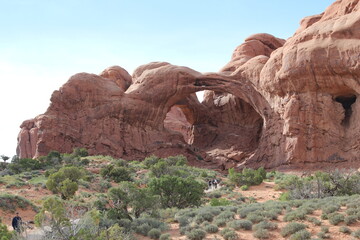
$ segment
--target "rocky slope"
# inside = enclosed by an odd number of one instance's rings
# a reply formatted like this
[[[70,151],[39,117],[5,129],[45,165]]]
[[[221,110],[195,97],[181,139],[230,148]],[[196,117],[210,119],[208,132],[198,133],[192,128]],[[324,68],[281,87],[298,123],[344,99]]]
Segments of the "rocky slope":
[[[203,74],[191,69],[162,62],[151,63],[138,67],[131,76],[123,68],[116,66],[106,69],[99,75],[83,73],[74,75],[57,91],[52,94],[50,106],[44,114],[23,122],[18,139],[18,153],[20,157],[35,157],[46,154],[50,151],[71,152],[74,147],[86,147],[91,153],[111,155],[127,159],[140,159],[150,154],[163,155],[185,154],[191,160],[208,160],[227,168],[233,166],[260,166],[273,167],[287,165],[299,167],[309,164],[327,163],[356,164],[360,150],[360,128],[357,123],[360,117],[360,105],[357,99],[360,89],[360,0],[338,0],[319,15],[304,18],[293,36],[285,41],[268,34],[258,34],[248,37],[245,42],[236,48],[229,63],[217,73]],[[193,93],[206,90],[204,101],[200,103]]]

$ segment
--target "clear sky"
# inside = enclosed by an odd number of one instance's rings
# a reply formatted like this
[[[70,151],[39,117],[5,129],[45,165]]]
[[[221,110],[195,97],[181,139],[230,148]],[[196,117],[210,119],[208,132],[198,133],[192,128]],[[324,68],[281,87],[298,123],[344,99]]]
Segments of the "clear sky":
[[[248,36],[255,33],[269,33],[285,39],[291,36],[297,29],[300,21],[303,17],[323,12],[335,0],[250,0],[177,0],[57,0],[0,0],[0,109],[1,113],[0,132],[0,153],[11,157],[15,155],[18,131],[22,121],[44,113],[48,107],[51,94],[65,83],[71,75],[80,72],[99,73],[104,69],[113,65],[120,65],[132,73],[137,66],[154,61],[166,61],[173,64],[187,66],[201,72],[216,72],[229,61],[233,50]]]

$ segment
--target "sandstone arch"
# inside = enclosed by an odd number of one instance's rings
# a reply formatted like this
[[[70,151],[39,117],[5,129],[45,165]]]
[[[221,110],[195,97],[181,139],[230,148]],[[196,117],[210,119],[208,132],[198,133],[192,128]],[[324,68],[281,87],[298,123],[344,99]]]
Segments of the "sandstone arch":
[[[165,155],[184,154],[193,160],[198,159],[217,162],[221,161],[227,166],[234,164],[238,165],[274,167],[280,166],[301,167],[307,166],[311,168],[327,165],[332,166],[359,166],[360,144],[360,103],[357,99],[360,93],[360,0],[338,0],[321,14],[305,18],[293,36],[285,41],[268,34],[255,34],[246,39],[244,43],[236,48],[229,63],[224,66],[218,73],[201,73],[186,67],[176,66],[163,62],[150,63],[139,67],[131,76],[121,67],[111,67],[99,75],[82,73],[74,75],[67,83],[52,95],[51,104],[45,113],[22,123],[18,141],[18,153],[20,157],[35,157],[47,154],[51,149],[69,153],[74,147],[85,147],[95,154],[106,154],[131,159],[140,159],[151,154]],[[237,99],[241,99],[259,114],[263,122],[261,137],[255,150],[244,157],[217,154],[209,155],[206,148],[192,149],[179,134],[173,134],[164,127],[164,120],[171,107],[184,101],[190,102],[189,96],[202,89],[217,93],[229,93]],[[192,115],[192,121],[196,122],[199,113],[210,110],[206,108]]]

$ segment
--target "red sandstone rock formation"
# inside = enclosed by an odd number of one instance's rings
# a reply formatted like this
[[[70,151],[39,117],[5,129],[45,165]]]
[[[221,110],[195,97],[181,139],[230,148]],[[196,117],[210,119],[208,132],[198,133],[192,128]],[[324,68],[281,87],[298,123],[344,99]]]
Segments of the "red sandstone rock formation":
[[[212,161],[225,168],[244,165],[273,167],[286,165],[297,166],[314,163],[347,163],[356,164],[360,150],[360,130],[357,123],[360,119],[360,104],[357,99],[360,89],[360,0],[338,0],[319,15],[304,18],[294,36],[285,41],[266,34],[256,34],[249,37],[234,51],[231,61],[218,73],[202,74],[186,67],[174,66],[168,63],[151,63],[137,68],[132,77],[121,67],[114,66],[97,75],[83,73],[75,75],[57,91],[53,93],[50,106],[45,113],[22,123],[18,141],[18,153],[20,157],[35,157],[46,154],[50,151],[70,152],[75,147],[86,147],[92,154],[107,154],[128,159],[141,159],[150,154],[164,155],[184,154],[191,160]],[[201,104],[193,93],[206,90],[204,100]]]

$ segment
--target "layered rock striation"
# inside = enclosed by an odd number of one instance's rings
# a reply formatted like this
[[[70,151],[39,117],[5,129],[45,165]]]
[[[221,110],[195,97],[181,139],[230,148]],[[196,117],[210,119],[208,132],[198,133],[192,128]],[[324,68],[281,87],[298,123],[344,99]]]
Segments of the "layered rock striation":
[[[295,34],[285,41],[268,34],[256,34],[249,37],[235,49],[230,62],[217,73],[201,73],[186,67],[176,66],[163,62],[155,62],[138,67],[131,76],[123,68],[116,66],[106,69],[99,75],[83,73],[74,75],[57,91],[52,94],[50,106],[45,113],[23,123],[19,134],[17,152],[20,157],[35,157],[46,154],[50,151],[71,152],[74,147],[84,147],[94,154],[106,154],[127,159],[140,159],[152,154],[161,156],[183,154],[194,162],[210,161],[225,168],[236,166],[264,166],[270,168],[287,165],[296,167],[320,163],[339,164],[357,164],[360,151],[360,104],[357,99],[360,92],[360,0],[338,0],[319,15],[304,18]],[[194,94],[199,91],[205,91],[203,102],[199,102]]]

